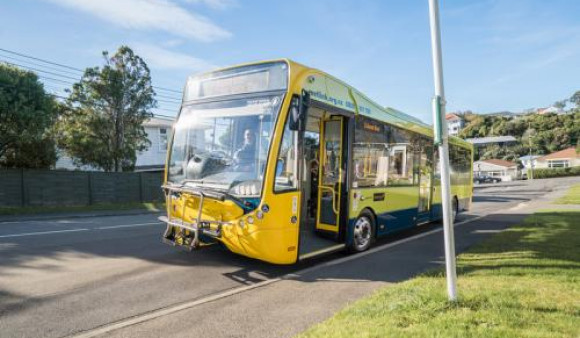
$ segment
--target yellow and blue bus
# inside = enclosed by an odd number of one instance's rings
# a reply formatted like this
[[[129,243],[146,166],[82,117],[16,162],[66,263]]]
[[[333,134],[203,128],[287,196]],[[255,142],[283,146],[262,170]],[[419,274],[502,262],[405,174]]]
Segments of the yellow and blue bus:
[[[397,110],[380,106],[347,84],[321,71],[284,59],[242,65],[218,70],[188,78],[179,115],[174,127],[166,167],[164,188],[166,195],[167,215],[159,218],[168,225],[162,239],[166,243],[192,250],[220,242],[234,253],[277,264],[291,264],[303,259],[338,250],[365,251],[377,238],[442,218],[439,159],[431,128],[419,120]],[[457,213],[470,207],[472,192],[472,146],[453,136],[450,140],[450,152],[453,211]]]

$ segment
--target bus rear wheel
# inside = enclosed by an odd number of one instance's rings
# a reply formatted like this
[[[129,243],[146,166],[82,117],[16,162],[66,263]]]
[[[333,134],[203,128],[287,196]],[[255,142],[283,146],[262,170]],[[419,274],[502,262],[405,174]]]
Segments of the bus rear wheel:
[[[350,248],[350,252],[361,252],[367,250],[371,245],[373,237],[375,226],[374,221],[374,217],[370,211],[364,210],[355,221],[352,230],[352,242]]]

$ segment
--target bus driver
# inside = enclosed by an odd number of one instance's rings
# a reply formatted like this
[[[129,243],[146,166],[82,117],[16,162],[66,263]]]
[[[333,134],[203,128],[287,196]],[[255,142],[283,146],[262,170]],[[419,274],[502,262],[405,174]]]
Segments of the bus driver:
[[[243,171],[249,171],[253,170],[255,164],[256,156],[256,145],[254,132],[247,128],[244,132],[244,142],[240,149],[237,150],[234,155],[234,160],[236,164],[236,169]]]

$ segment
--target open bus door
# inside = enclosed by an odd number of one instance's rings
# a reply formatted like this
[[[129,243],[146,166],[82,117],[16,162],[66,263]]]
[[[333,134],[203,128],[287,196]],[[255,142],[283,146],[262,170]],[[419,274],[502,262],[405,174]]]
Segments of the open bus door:
[[[340,226],[341,201],[344,177],[343,166],[343,153],[344,145],[343,128],[344,118],[341,116],[333,116],[321,121],[320,158],[320,167],[319,172],[320,176],[318,188],[318,207],[316,221],[316,230],[328,233],[333,237],[338,238]]]
[[[419,165],[418,164],[419,192],[417,223],[423,223],[431,221],[431,212],[433,201],[434,174],[433,147],[433,142],[424,138],[421,143],[420,152],[417,152],[418,158],[417,158]]]

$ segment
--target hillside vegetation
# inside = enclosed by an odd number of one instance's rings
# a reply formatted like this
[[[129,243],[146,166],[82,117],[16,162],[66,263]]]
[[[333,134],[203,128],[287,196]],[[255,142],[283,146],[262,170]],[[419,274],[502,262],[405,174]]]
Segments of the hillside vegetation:
[[[457,114],[465,119],[465,126],[458,136],[462,138],[475,138],[495,136],[514,136],[518,142],[509,146],[489,146],[475,154],[475,160],[495,158],[514,161],[520,157],[531,153],[535,155],[545,155],[574,146],[580,152],[579,140],[580,136],[580,89],[568,99],[557,102],[553,105],[563,108],[568,102],[575,107],[566,114],[559,115],[554,113],[540,114],[531,113],[526,115],[519,115],[515,114],[506,116],[498,115],[480,115],[469,112]]]
[[[514,136],[518,142],[513,145],[505,147],[491,146],[481,152],[481,159],[498,158],[512,161],[531,152],[535,155],[543,155],[578,145],[578,141],[580,137],[580,108],[576,108],[573,112],[564,115],[550,114],[539,115],[533,114],[511,117],[470,114],[465,114],[466,127],[460,132],[460,137],[465,138],[496,136]]]

